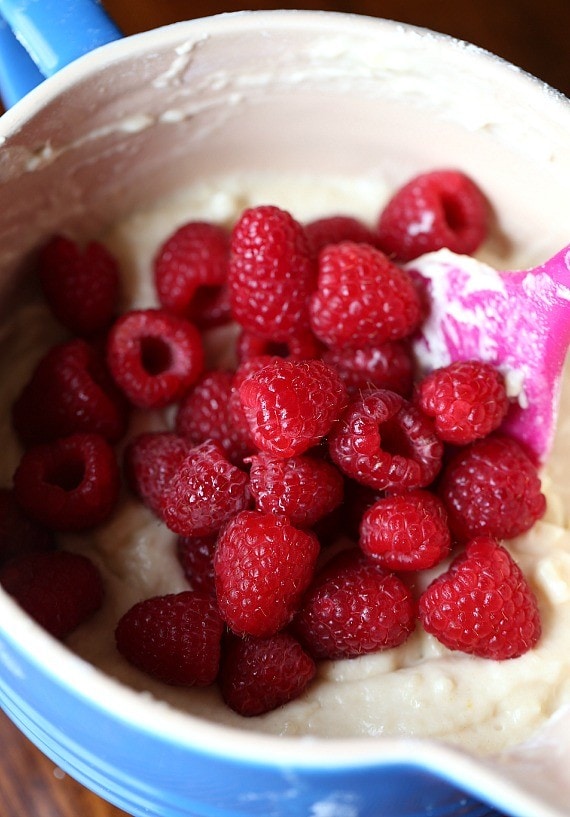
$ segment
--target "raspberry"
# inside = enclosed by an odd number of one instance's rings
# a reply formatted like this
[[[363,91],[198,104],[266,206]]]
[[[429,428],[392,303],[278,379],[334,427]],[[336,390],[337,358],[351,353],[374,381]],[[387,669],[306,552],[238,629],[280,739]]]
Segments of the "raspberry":
[[[451,539],[445,508],[437,496],[427,491],[417,489],[401,495],[394,495],[381,498],[365,512],[361,523],[359,544],[364,553],[377,564],[386,569],[396,571],[428,569],[436,565],[450,553]]]
[[[83,623],[101,607],[104,594],[102,579],[96,566],[85,556],[71,552],[55,551],[29,553],[14,559],[0,570],[0,584],[34,620],[56,638],[63,639]]]
[[[116,648],[128,662],[153,678],[167,684],[182,686],[207,686],[214,682],[219,670],[223,624],[211,595],[192,591],[184,591],[179,593],[151,597],[136,604],[127,611],[118,622],[115,632]]]
[[[296,529],[285,516],[255,511],[244,511],[233,518],[220,533],[214,559],[216,589],[220,612],[227,624],[236,634],[266,637],[278,632],[291,621],[312,578],[320,545],[314,534]]]
[[[212,441],[207,441],[189,451],[163,488],[159,502],[158,515],[173,532],[185,536],[205,536],[216,532],[226,521],[249,505],[250,499],[247,474],[230,463],[224,455],[219,445]]]
[[[209,536],[199,537],[178,537],[176,548],[177,559],[192,590],[208,593],[215,594],[214,569],[213,560],[217,538],[217,533]]]
[[[283,514],[289,518],[292,524],[298,527],[312,527],[315,523],[334,510],[342,502],[344,482],[342,476],[334,466],[324,460],[306,455],[282,459],[267,453],[261,453],[251,457],[250,482],[251,492],[256,502],[256,508],[262,512]]]
[[[118,500],[120,479],[118,467],[113,450],[103,437],[95,434],[77,434],[30,448],[24,454],[14,475],[14,489],[16,498],[23,510],[47,528],[61,531],[86,529],[100,524],[110,516]]]
[[[277,356],[297,360],[303,360],[317,358],[321,356],[322,346],[309,329],[304,329],[292,334],[286,341],[278,343],[258,336],[244,330],[240,332],[236,344],[236,352],[238,360],[242,362],[261,356]]]
[[[32,552],[52,550],[54,546],[54,540],[53,533],[26,516],[16,501],[13,489],[0,488],[0,565],[4,564],[15,557]]]
[[[228,371],[214,370],[204,374],[193,388],[182,400],[178,408],[175,421],[177,433],[188,438],[195,445],[211,439],[219,443],[229,460],[236,465],[241,465],[245,456],[254,451],[245,419],[236,425],[230,410],[230,402],[234,388],[234,374]]]
[[[322,251],[319,257],[318,289],[311,297],[310,305],[311,327],[316,336],[328,346],[358,348],[364,346],[377,345],[409,336],[418,325],[421,316],[419,295],[408,273],[391,263],[383,253],[368,245],[344,242],[336,245],[330,245]]]
[[[303,606],[294,623],[295,632],[310,654],[317,659],[334,659],[349,658],[398,646],[403,643],[414,629],[416,612],[411,593],[400,578],[374,564],[356,547],[336,554],[316,577],[304,600]]]
[[[75,339],[53,346],[40,361],[12,407],[12,419],[14,428],[20,439],[25,445],[33,445],[76,433],[96,433],[102,435],[111,442],[116,442],[125,434],[127,423],[127,403],[115,385],[106,368],[104,359],[95,348],[81,339]]]
[[[463,445],[486,436],[499,427],[508,410],[509,404],[503,376],[491,365],[480,361],[457,362],[433,372],[421,381],[418,387],[417,400],[422,411],[429,416],[434,418],[436,432],[441,440],[458,445]]]
[[[327,434],[345,406],[346,392],[341,380],[335,370],[320,360],[294,361],[278,359],[246,378],[239,388],[240,398],[253,440],[260,449],[284,458],[300,454],[316,444]]]
[[[394,391],[406,397],[410,395],[412,391],[414,368],[411,352],[407,344],[401,341],[389,341],[378,346],[368,346],[360,348],[345,347],[328,349],[322,354],[322,359],[337,370],[347,389],[348,393],[352,395],[373,387]]]
[[[537,601],[522,572],[507,550],[490,537],[483,536],[472,539],[464,552],[453,561],[448,571],[436,578],[422,595],[419,602],[419,617],[426,631],[432,634],[449,649],[458,650],[481,657],[502,660],[518,657],[536,645],[541,633],[541,623]]]
[[[228,286],[224,284],[219,286],[203,286],[198,289],[191,302],[188,313],[188,317],[201,331],[231,323],[232,315]]]
[[[247,330],[262,337],[275,341],[287,341],[289,337],[308,325],[307,301],[314,284],[315,273],[307,238],[302,227],[289,213],[275,206],[268,205],[246,209],[232,231],[230,263],[228,270],[228,284],[233,313],[237,321]]]
[[[446,247],[456,253],[471,254],[476,250],[485,238],[488,230],[488,205],[482,192],[468,176],[455,170],[440,170],[419,175],[400,188],[383,209],[378,222],[378,244],[387,255],[405,263],[425,253]]]
[[[369,244],[373,246],[377,246],[378,238],[376,233],[359,220],[351,216],[345,215],[337,215],[317,219],[306,224],[305,229],[312,251],[316,255],[329,244],[336,244],[346,241]]]
[[[368,391],[360,398],[354,398],[341,420],[329,437],[329,447],[331,458],[347,476],[377,490],[418,488],[428,486],[440,471],[443,453],[443,445],[435,435],[430,420],[422,415],[416,408],[394,392],[378,389]]]
[[[220,287],[226,282],[229,253],[229,234],[223,227],[206,222],[189,222],[178,228],[161,246],[154,260],[154,275],[156,290],[160,303],[164,309],[176,315],[194,320],[198,317],[209,299],[211,305],[212,296],[219,299],[221,292]]]
[[[116,261],[109,251],[100,243],[92,242],[82,250],[71,240],[62,236],[55,236],[44,246],[39,255],[38,274],[44,296],[55,318],[75,335],[91,336],[106,328],[112,321],[118,300],[119,288],[119,274]]]
[[[200,334],[194,325],[184,319],[169,314],[161,310],[149,309],[128,311],[116,321],[109,333],[107,353],[108,366],[116,382],[133,404],[141,408],[160,408],[176,402],[198,378],[203,368],[204,356]]]
[[[222,696],[226,704],[241,715],[247,717],[260,715],[273,710],[300,696],[317,673],[314,661],[303,649],[297,640],[288,633],[282,632],[263,639],[229,637],[224,649],[224,654],[221,666],[220,685]]]
[[[173,432],[145,432],[131,439],[124,452],[123,468],[127,483],[131,490],[148,507],[157,514],[159,510],[163,492],[191,449],[191,443]]]
[[[479,535],[493,536],[499,539],[510,539],[528,530],[545,512],[546,504],[536,467],[519,443],[513,439],[498,434],[475,442],[455,455],[443,470],[439,491],[447,509],[452,532],[461,540],[467,540]]]

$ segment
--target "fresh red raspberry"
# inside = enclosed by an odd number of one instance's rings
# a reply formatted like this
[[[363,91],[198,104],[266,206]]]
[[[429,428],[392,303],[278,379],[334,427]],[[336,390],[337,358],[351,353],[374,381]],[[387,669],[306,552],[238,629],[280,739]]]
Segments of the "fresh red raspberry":
[[[482,536],[474,539],[467,545],[466,550],[455,559],[448,570],[433,581],[419,599],[419,616],[424,628],[448,648],[495,660],[504,660],[520,656],[535,646],[541,636],[541,622],[537,600],[522,572],[507,550],[491,537]]]
[[[380,566],[388,570],[399,571],[430,569],[441,561],[450,553],[451,539],[445,507],[436,495],[426,490],[416,489],[400,495],[392,495],[381,498],[365,512],[361,523],[359,544],[364,553]]]
[[[100,243],[92,242],[82,249],[73,241],[63,236],[55,236],[41,250],[38,263],[38,274],[45,299],[57,320],[74,334],[84,337],[93,335],[106,328],[112,321],[118,301],[119,287],[119,273],[117,263],[111,253]]]
[[[167,684],[181,686],[208,686],[215,681],[219,669],[223,623],[217,610],[214,598],[208,594],[191,591],[184,591],[179,593],[151,597],[136,604],[127,611],[118,622],[115,632],[116,645],[119,652],[128,662],[153,678]]]
[[[400,578],[374,564],[356,547],[335,555],[317,575],[303,602],[303,606],[294,623],[294,629],[301,642],[315,659],[334,659],[349,658],[398,646],[403,643],[414,629],[416,611],[411,592]]]
[[[233,420],[233,415],[230,409],[230,402],[234,389],[234,373],[221,370],[213,370],[204,374],[197,383],[180,402],[175,420],[176,431],[196,445],[211,439],[219,443],[229,460],[236,465],[242,465],[244,457],[253,452],[254,448],[245,419],[236,425]]]
[[[156,513],[158,513],[164,491],[190,451],[192,446],[190,442],[177,434],[167,431],[162,432],[145,432],[131,439],[125,449],[123,457],[123,468],[126,481],[131,490],[148,507]]]
[[[183,536],[204,536],[214,533],[233,516],[248,507],[250,500],[248,475],[228,461],[218,444],[210,440],[191,449],[184,458],[163,488],[159,502],[158,515],[173,532]]]
[[[509,408],[509,404],[503,376],[496,368],[485,362],[473,360],[462,362],[456,362],[433,372],[423,379],[418,385],[417,402],[423,412],[434,419],[436,432],[443,441],[458,445],[463,445],[486,436],[499,427]]]
[[[214,567],[213,561],[217,538],[217,533],[209,536],[197,537],[178,537],[176,548],[177,559],[192,590],[208,593],[215,594]]]
[[[95,434],[76,434],[30,448],[24,454],[14,475],[14,489],[16,498],[25,512],[47,528],[61,531],[86,529],[100,524],[110,516],[118,500],[120,481],[119,470],[113,449],[103,437]]]
[[[275,342],[255,335],[245,330],[240,331],[236,344],[236,353],[238,360],[242,362],[263,356],[275,356],[297,360],[303,360],[319,358],[322,352],[322,345],[309,329],[304,329],[291,335],[287,341]]]
[[[220,686],[223,699],[229,707],[244,717],[258,716],[273,710],[299,697],[316,674],[316,666],[313,660],[290,633],[282,632],[262,639],[248,637],[240,638],[230,635],[224,647],[220,676]]]
[[[364,243],[377,247],[378,237],[374,231],[358,219],[348,215],[335,215],[317,219],[305,224],[305,229],[312,251],[316,255],[328,245],[349,241],[356,243]]]
[[[176,402],[198,378],[202,371],[204,360],[204,353],[200,334],[194,325],[182,318],[169,314],[162,310],[146,309],[127,312],[115,322],[109,333],[107,352],[108,366],[116,382],[133,404],[141,408],[160,408]]]
[[[5,488],[0,488],[0,566],[14,558],[32,552],[48,551],[54,548],[54,537],[52,531],[46,529],[35,521],[27,516],[17,503],[13,489]]]
[[[174,314],[195,321],[205,306],[204,298],[211,300],[214,295],[219,298],[222,285],[226,283],[230,243],[227,229],[212,223],[196,221],[186,223],[177,229],[161,246],[154,260],[154,280],[159,301],[164,309]],[[196,298],[200,303],[195,303]]]
[[[307,238],[302,227],[288,212],[270,204],[245,210],[232,231],[230,260],[228,271],[228,284],[234,317],[247,330],[262,337],[277,341],[287,341],[291,335],[308,326],[309,321],[307,308],[308,298],[314,286],[315,271]]]
[[[104,358],[97,349],[81,339],[75,339],[55,345],[49,350],[40,361],[12,407],[12,422],[18,437],[26,446],[50,441],[59,437],[88,432],[100,434],[113,443],[117,441],[125,434],[127,423],[127,403],[108,373]]]
[[[371,507],[384,495],[384,491],[379,491],[363,484],[352,479],[346,478],[344,489],[344,499],[342,507],[343,511],[343,524],[342,528],[348,537],[354,540],[358,540],[360,533],[360,526],[365,512]]]
[[[15,558],[0,570],[0,584],[34,620],[56,638],[63,639],[83,623],[100,608],[105,594],[102,579],[96,566],[85,556],[70,552],[54,551],[29,553]]]
[[[341,504],[343,496],[344,480],[338,470],[327,461],[306,455],[283,459],[263,452],[251,457],[250,480],[250,489],[256,503],[256,508],[262,512],[283,514],[288,517],[293,525],[303,528],[312,526]]]
[[[460,540],[467,540],[479,535],[493,536],[499,539],[510,539],[530,529],[537,520],[543,516],[546,508],[546,500],[541,491],[541,484],[537,469],[525,451],[516,440],[497,434],[476,442],[456,453],[443,470],[439,487],[439,492],[447,508],[451,530]]]
[[[456,253],[471,254],[477,249],[487,235],[489,217],[488,205],[482,192],[468,176],[455,170],[439,170],[419,175],[400,188],[383,209],[378,222],[379,245],[388,256],[406,262],[426,253],[446,247]]]
[[[246,378],[239,388],[240,398],[253,440],[260,449],[284,458],[300,454],[317,444],[329,431],[346,405],[346,391],[336,370],[319,360],[297,361],[278,359]]]
[[[444,446],[435,434],[430,420],[422,415],[420,411],[395,392],[377,389],[364,393],[362,397],[353,399],[343,417],[329,436],[329,450],[332,459],[347,476],[377,490],[418,488],[427,486],[434,480],[441,467]]]
[[[409,346],[404,341],[389,341],[378,346],[368,346],[360,348],[343,347],[326,349],[321,358],[337,370],[347,389],[348,393],[352,395],[373,387],[394,391],[406,397],[411,396],[414,373],[414,364]]]
[[[214,559],[216,589],[220,612],[227,624],[236,634],[266,637],[278,632],[291,621],[312,578],[319,549],[318,540],[313,533],[295,528],[285,516],[255,511],[244,511],[233,518],[220,533]]]
[[[198,289],[192,300],[188,313],[189,319],[202,331],[230,323],[233,319],[229,294],[227,283],[222,285],[210,287],[204,285]]]

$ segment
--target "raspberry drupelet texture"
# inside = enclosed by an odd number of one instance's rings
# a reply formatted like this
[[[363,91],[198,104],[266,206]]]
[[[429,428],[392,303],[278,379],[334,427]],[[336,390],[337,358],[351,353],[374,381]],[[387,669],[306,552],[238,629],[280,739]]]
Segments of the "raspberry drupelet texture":
[[[183,536],[205,536],[216,532],[232,517],[250,505],[249,481],[246,473],[230,463],[217,443],[209,440],[191,449],[182,460],[175,471],[163,486],[160,495],[157,513],[171,531]]]
[[[417,489],[401,494],[382,497],[364,513],[361,524],[359,544],[364,553],[377,564],[386,569],[395,571],[418,570],[428,569],[436,565],[449,555],[451,544],[451,537],[447,521],[447,514],[443,504],[436,495],[426,490]]]
[[[466,174],[453,169],[443,169],[416,176],[397,191],[380,214],[377,228],[379,245],[387,255],[401,262],[407,262],[425,253],[445,248],[460,254],[472,254],[487,236],[489,219],[489,206],[481,190]]]
[[[341,504],[343,496],[344,481],[342,476],[335,466],[323,459],[306,455],[284,459],[262,452],[251,457],[250,480],[250,487],[257,509],[261,511],[283,514],[289,518],[293,525],[300,527],[311,527]]]
[[[363,346],[377,345],[407,337],[417,328],[421,315],[420,301],[416,288],[407,272],[393,264],[383,253],[368,245],[344,242],[336,245],[330,245],[320,252],[318,270],[318,286],[310,300],[311,327],[316,336],[328,346],[359,348]]]
[[[107,349],[107,360],[109,368],[115,380],[132,404],[140,408],[161,408],[176,402],[197,380],[203,369],[204,357],[201,335],[195,326],[187,320],[157,309],[133,310],[122,315],[114,324],[109,333]]]
[[[373,387],[394,391],[408,398],[412,393],[414,370],[414,363],[409,345],[402,341],[390,341],[378,346],[368,346],[360,348],[343,347],[326,349],[321,358],[337,370],[346,387],[349,394],[353,395]]]
[[[175,433],[165,431],[163,432],[145,432],[131,439],[125,449],[123,457],[123,470],[126,482],[130,489],[148,507],[156,513],[159,511],[164,491],[188,454],[192,447],[192,443]]]
[[[220,676],[220,686],[223,699],[228,706],[245,717],[257,716],[273,710],[300,696],[316,674],[316,664],[292,635],[284,631],[266,638],[240,638],[230,635],[224,645]]]
[[[108,518],[114,509],[118,500],[120,484],[120,476],[114,450],[104,438],[95,434],[76,434],[27,449],[22,457],[14,476],[14,488],[16,499],[25,512],[47,528],[62,531],[83,530],[100,524]]]
[[[215,594],[214,566],[213,561],[217,539],[217,533],[201,537],[177,537],[176,552],[177,559],[192,590],[208,593]]]
[[[535,522],[542,517],[546,509],[546,500],[541,491],[541,483],[535,466],[519,443],[512,438],[495,434],[458,451],[444,468],[439,486],[439,493],[447,509],[451,530],[458,539],[465,541],[479,535],[492,536],[501,539],[510,539],[530,529]]]
[[[541,633],[541,624],[537,600],[522,572],[507,550],[491,537],[474,538],[452,563],[448,571],[436,578],[419,599],[419,615],[424,628],[451,650],[458,650],[485,658],[503,660],[518,657],[536,645]]]
[[[291,335],[308,326],[308,298],[314,286],[315,267],[308,241],[302,226],[287,212],[272,205],[262,205],[244,211],[232,231],[230,260],[228,270],[228,284],[232,309],[235,319],[247,330],[261,337],[276,341],[287,341]]]
[[[239,635],[266,637],[274,634],[289,624],[300,605],[302,597],[312,579],[319,550],[319,541],[313,533],[295,528],[284,515],[254,511],[244,511],[229,521],[220,534],[214,558],[216,591],[221,614],[232,631]]]
[[[335,555],[317,575],[304,599],[302,608],[294,622],[293,629],[309,653],[316,659],[333,659],[350,658],[398,646],[406,640],[415,627],[416,607],[410,591],[400,578],[374,564],[356,547]]]
[[[458,445],[464,445],[486,436],[499,427],[506,415],[509,407],[504,378],[496,368],[482,361],[472,360],[453,363],[428,375],[419,383],[417,393],[417,402],[424,413],[434,418],[436,432],[443,441]]]
[[[353,479],[377,490],[419,488],[428,486],[436,477],[441,467],[443,452],[443,444],[436,436],[430,419],[399,395],[391,391],[376,389],[364,393],[362,397],[353,398],[346,411],[329,436],[329,450],[332,459],[345,474]]]
[[[40,360],[12,407],[12,422],[19,439],[27,446],[45,442],[75,433],[90,432],[100,434],[111,442],[117,442],[124,434],[127,426],[128,404],[117,388],[107,370],[104,358],[95,347],[80,338],[54,345]]]
[[[187,686],[207,686],[215,681],[219,669],[223,624],[212,595],[191,591],[151,597],[136,604],[126,612],[118,622],[115,632],[117,649],[129,663],[156,679],[170,685]]]
[[[318,443],[329,431],[340,415],[346,403],[346,390],[336,370],[320,360],[297,361],[277,359],[247,377],[239,387],[240,399],[253,440],[260,449],[276,456],[285,458],[301,454]]]
[[[38,275],[45,299],[57,320],[74,334],[84,337],[92,336],[108,327],[114,317],[119,293],[119,271],[116,261],[110,252],[99,242],[91,242],[83,250],[72,240],[63,236],[54,236],[40,251],[38,262]]]
[[[346,241],[368,244],[375,247],[378,242],[377,234],[360,220],[350,215],[339,214],[334,216],[328,216],[311,221],[304,226],[312,251],[316,255],[329,244],[336,244]]]
[[[239,363],[262,356],[275,356],[297,360],[320,358],[323,349],[322,345],[308,328],[303,328],[291,334],[287,341],[275,342],[255,335],[245,330],[241,331],[236,342],[236,353]]]

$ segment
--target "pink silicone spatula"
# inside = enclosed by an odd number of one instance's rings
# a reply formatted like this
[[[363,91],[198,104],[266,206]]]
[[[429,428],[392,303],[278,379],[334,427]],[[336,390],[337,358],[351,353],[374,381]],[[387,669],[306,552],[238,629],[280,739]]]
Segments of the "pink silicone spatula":
[[[556,424],[562,369],[570,339],[570,244],[541,266],[528,270],[512,272],[498,271],[469,257],[456,255],[446,250],[428,254],[408,264],[408,269],[417,271],[427,281],[431,297],[431,312],[414,346],[420,364],[427,372],[455,361],[476,358],[495,364],[506,377],[509,395],[516,398],[503,426],[505,431],[525,444],[540,462],[544,461],[551,447]]]

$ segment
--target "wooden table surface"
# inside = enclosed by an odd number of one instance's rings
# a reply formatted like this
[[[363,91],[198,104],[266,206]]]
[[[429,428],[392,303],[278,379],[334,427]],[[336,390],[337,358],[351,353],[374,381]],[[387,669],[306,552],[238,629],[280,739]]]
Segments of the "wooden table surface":
[[[362,0],[330,2],[240,4],[198,0],[104,0],[104,4],[123,32],[130,34],[188,18],[241,9],[303,8],[360,13],[394,19],[445,32],[488,49],[525,69],[570,97],[570,60],[567,49],[570,26],[570,0],[479,0],[469,3],[447,0]],[[0,745],[3,751],[0,766],[0,817],[124,817],[124,813],[108,804],[62,773],[24,738],[4,715],[0,712]]]

